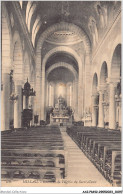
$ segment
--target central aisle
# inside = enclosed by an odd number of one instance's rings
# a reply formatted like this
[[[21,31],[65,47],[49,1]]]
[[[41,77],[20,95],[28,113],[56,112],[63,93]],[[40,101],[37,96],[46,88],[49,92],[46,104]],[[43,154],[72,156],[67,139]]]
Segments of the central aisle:
[[[62,139],[63,137],[65,149],[67,150],[67,175],[66,180],[71,181],[74,183],[77,183],[77,187],[79,182],[82,185],[80,186],[93,187],[111,187],[111,184],[105,180],[105,179],[92,163],[89,160],[84,154],[78,147],[75,143],[69,136],[66,132],[61,129]]]

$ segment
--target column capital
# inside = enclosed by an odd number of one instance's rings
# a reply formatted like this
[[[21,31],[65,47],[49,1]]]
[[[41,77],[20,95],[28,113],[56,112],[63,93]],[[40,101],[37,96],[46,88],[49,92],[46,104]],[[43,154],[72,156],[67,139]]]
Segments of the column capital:
[[[109,88],[110,87],[115,89],[117,87],[117,83],[119,82],[110,82],[109,84]]]
[[[106,84],[103,84],[99,85],[97,89],[99,93],[104,93],[104,92],[107,88]]]
[[[120,82],[120,78],[108,78],[106,79],[107,83],[107,84],[111,85],[110,84],[114,85],[115,88],[118,82]]]

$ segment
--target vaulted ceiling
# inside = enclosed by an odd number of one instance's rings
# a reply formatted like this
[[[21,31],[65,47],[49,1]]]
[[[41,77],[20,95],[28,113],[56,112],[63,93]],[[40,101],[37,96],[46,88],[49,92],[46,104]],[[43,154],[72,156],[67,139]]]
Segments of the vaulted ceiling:
[[[51,72],[48,77],[48,81],[51,82],[57,82],[55,81],[59,82],[63,82],[67,83],[68,82],[72,82],[74,79],[74,77],[71,71],[70,72],[67,68],[61,67],[57,68],[56,68],[52,71]]]
[[[107,14],[108,20],[110,23],[110,18],[114,17],[115,13],[116,13],[121,2],[115,1],[101,1],[103,2],[95,1],[31,1],[23,1],[23,4],[21,1],[20,4],[21,8],[27,24],[29,32],[32,37],[32,40],[34,47],[37,45],[38,40],[41,35],[46,29],[54,24],[58,23],[62,21],[75,24],[76,25],[82,29],[87,35],[91,42],[92,42],[92,35],[88,25],[89,25],[89,22],[90,18],[94,18],[92,19],[96,22],[97,28],[98,29],[99,29],[101,24],[100,23],[101,14],[105,15],[106,14]],[[48,41],[53,42],[51,41],[57,42],[55,41],[62,42],[65,36],[69,37],[69,41],[79,41],[78,36],[77,38],[76,34],[71,34],[74,32],[67,32],[63,31],[61,32],[57,32],[54,34],[50,35],[47,40]]]
[[[62,52],[58,53],[56,53],[49,58],[46,64],[46,70],[52,65],[59,62],[59,61],[62,62],[71,64],[72,67],[77,71],[78,71],[78,68],[77,63],[74,58],[70,55],[66,53]]]

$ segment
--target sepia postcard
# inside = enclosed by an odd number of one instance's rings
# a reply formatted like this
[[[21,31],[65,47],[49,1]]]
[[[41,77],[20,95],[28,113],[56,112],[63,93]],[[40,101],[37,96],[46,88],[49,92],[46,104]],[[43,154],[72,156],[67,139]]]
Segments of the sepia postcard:
[[[76,187],[81,187],[81,193],[100,193],[105,191],[109,193],[117,192],[122,193],[122,136],[121,107],[122,96],[121,91],[122,71],[121,67],[122,63],[122,39],[121,22],[122,16],[121,12],[122,6],[121,1],[1,1],[1,193],[4,193],[4,189],[11,188],[18,187],[23,189],[17,190],[13,189],[13,193],[29,193],[25,188],[34,187],[30,192],[42,193],[42,189],[36,190],[37,187],[67,188],[72,187],[69,193],[74,192]]]

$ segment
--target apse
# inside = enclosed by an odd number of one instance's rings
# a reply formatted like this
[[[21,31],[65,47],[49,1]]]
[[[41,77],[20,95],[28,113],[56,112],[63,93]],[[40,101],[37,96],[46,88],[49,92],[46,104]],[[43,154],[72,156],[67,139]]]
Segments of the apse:
[[[61,66],[61,67],[56,68],[52,70],[49,74],[47,78],[48,85],[51,85],[52,87],[52,92],[50,88],[49,92],[46,94],[49,96],[49,100],[51,95],[52,101],[53,103],[49,103],[50,106],[52,104],[54,106],[55,103],[57,103],[57,101],[60,96],[64,98],[68,106],[69,104],[70,106],[70,100],[71,102],[70,96],[72,96],[72,94],[70,94],[70,91],[72,92],[73,91],[69,89],[71,88],[69,87],[74,83],[72,82],[76,79],[75,78],[73,74],[71,70],[70,72],[70,70],[66,68]],[[68,93],[69,90],[69,95]],[[53,94],[54,92],[54,96]]]
[[[57,98],[61,96],[61,97],[65,98],[66,96],[66,84],[62,82],[58,82],[60,83],[57,83],[56,92]]]

